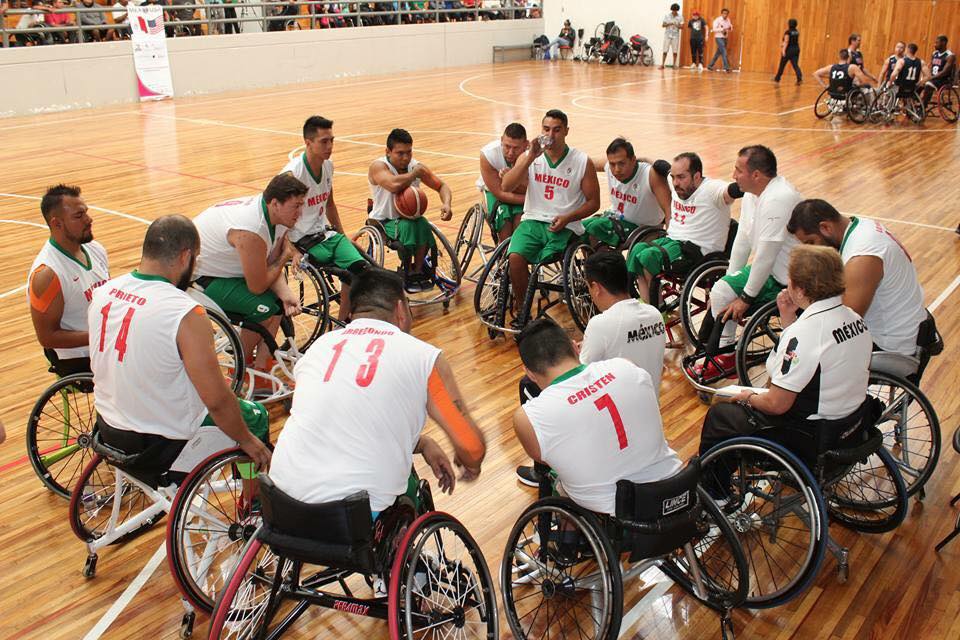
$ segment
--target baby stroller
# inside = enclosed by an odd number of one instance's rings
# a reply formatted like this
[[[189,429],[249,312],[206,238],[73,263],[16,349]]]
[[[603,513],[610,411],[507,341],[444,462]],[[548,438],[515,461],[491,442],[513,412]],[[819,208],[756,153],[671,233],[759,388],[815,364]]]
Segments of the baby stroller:
[[[644,66],[648,66],[652,65],[654,61],[652,49],[648,43],[648,39],[638,34],[634,34],[629,41],[629,45],[622,48],[619,57],[619,62],[624,65],[629,64],[635,65],[639,62]]]

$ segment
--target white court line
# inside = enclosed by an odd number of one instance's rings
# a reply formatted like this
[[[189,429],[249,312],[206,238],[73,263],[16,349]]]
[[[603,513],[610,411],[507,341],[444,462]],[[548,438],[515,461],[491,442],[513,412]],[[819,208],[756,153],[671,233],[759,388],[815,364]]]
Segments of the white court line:
[[[656,585],[647,593],[643,597],[633,608],[622,617],[620,632],[617,640],[621,640],[630,633],[631,628],[640,618],[643,613],[651,608],[673,585],[673,581],[667,578],[661,574],[662,580],[658,580]]]
[[[931,313],[937,309],[960,285],[960,274],[953,281],[928,307],[928,309]]]
[[[46,229],[47,226],[32,222],[4,219],[0,219],[0,223],[7,223],[35,227],[42,229]],[[25,284],[0,294],[0,299],[2,299],[19,293],[23,291],[27,288]]]
[[[129,214],[88,204],[88,208],[138,222],[149,225],[151,221]],[[43,199],[41,197],[26,195],[0,192],[0,197],[4,197],[19,198],[28,200],[39,201]]]
[[[663,78],[653,78],[646,80],[629,82],[613,85],[604,85],[591,87],[568,92],[560,93],[559,96],[574,96],[586,92],[631,86],[664,81]]]
[[[626,115],[630,115],[643,116],[655,122],[662,122],[659,120],[654,120],[650,116],[657,117],[696,118],[723,117],[727,117],[741,114],[744,111],[733,111],[725,113],[671,114],[652,114],[645,112],[628,111],[617,109],[605,109],[596,107],[592,107],[580,103],[581,100],[592,98],[597,100],[597,96],[581,96],[572,100],[570,103],[577,107],[589,111],[604,113],[616,113]],[[684,124],[693,124],[686,121]]]
[[[767,115],[775,115],[767,112],[757,112],[726,108],[708,106],[686,103],[673,102],[654,100],[645,100],[642,98],[617,98],[609,96],[578,96],[575,100],[588,99],[592,99],[631,103],[635,105],[654,104],[659,105],[678,106],[706,110],[710,110],[741,113],[761,113]],[[727,114],[716,114],[719,115],[729,115]]]
[[[955,229],[947,227],[912,221],[888,218],[853,212],[841,212],[843,215],[863,217],[887,222],[903,224],[925,228],[955,233]]]
[[[84,636],[83,640],[98,640],[122,612],[125,607],[130,603],[165,558],[166,554],[166,543],[161,543],[157,550],[133,581],[88,633]]]
[[[774,114],[770,115],[781,116],[805,110],[811,109],[813,105],[808,105],[781,112]]]

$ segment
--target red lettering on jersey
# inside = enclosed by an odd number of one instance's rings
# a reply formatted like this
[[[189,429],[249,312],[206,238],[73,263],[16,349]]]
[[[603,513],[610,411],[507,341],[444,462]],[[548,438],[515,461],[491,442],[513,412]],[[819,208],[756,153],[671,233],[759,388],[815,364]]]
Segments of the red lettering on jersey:
[[[875,222],[875,228],[877,232],[882,233],[886,235],[894,241],[900,248],[904,253],[908,259],[908,261],[912,262],[912,258],[909,253],[896,237],[891,233],[882,225],[878,222]]]
[[[565,189],[570,187],[570,181],[567,179],[547,174],[539,173],[535,173],[535,181],[549,185],[554,185]]]
[[[93,291],[101,286],[106,283],[106,280],[100,280],[84,291],[83,294],[87,302],[91,302],[92,298]]]
[[[638,200],[636,196],[626,193],[620,191],[616,187],[611,187],[610,192],[611,198],[617,200],[624,202],[628,202],[632,204],[637,204]],[[620,210],[622,211],[622,207]]]
[[[568,404],[574,405],[583,400],[596,393],[605,386],[616,379],[613,373],[608,373],[598,378],[585,387],[572,394],[567,397]]]
[[[329,197],[330,193],[329,191],[321,194],[316,195],[312,197],[307,200],[306,205],[311,207],[319,205],[325,203]]]
[[[125,292],[115,288],[110,290],[110,296],[125,302],[130,302],[140,306],[146,305],[147,300],[146,298]]]

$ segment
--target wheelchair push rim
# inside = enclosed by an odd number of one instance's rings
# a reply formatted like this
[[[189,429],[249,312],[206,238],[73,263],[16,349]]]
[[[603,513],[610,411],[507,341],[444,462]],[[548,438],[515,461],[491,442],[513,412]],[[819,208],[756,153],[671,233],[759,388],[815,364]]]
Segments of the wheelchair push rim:
[[[313,265],[308,262],[301,264],[296,274],[288,278],[288,282],[300,301],[302,313],[291,318],[294,328],[294,339],[299,353],[304,353],[319,336],[329,330],[331,319],[330,310],[331,294],[326,280],[318,269]]]
[[[906,516],[908,508],[907,489],[902,476],[890,452],[881,447],[875,454],[849,468],[842,476],[825,487],[826,503],[831,519],[848,528],[865,533],[881,533],[893,530],[902,523]]]
[[[599,312],[590,296],[584,270],[586,260],[597,251],[587,243],[577,243],[567,248],[563,262],[563,274],[564,296],[568,309],[577,327],[584,332],[590,319]]]
[[[508,250],[510,241],[508,239],[501,242],[494,251],[477,282],[474,294],[474,310],[481,323],[488,327],[488,333],[492,339],[499,333],[518,333],[512,328],[514,296],[510,280]]]

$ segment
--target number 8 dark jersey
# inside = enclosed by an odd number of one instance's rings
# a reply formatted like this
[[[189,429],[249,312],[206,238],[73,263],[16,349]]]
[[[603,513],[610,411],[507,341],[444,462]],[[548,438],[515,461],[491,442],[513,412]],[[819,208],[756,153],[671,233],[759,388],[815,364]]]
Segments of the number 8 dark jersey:
[[[842,95],[845,96],[852,90],[853,80],[849,73],[849,64],[839,64],[833,64],[830,70],[830,82],[828,90],[831,95],[838,96]]]
[[[931,72],[934,76],[939,73],[946,66],[948,59],[953,53],[949,50],[945,50],[941,52],[936,50],[934,50],[931,56]]]

